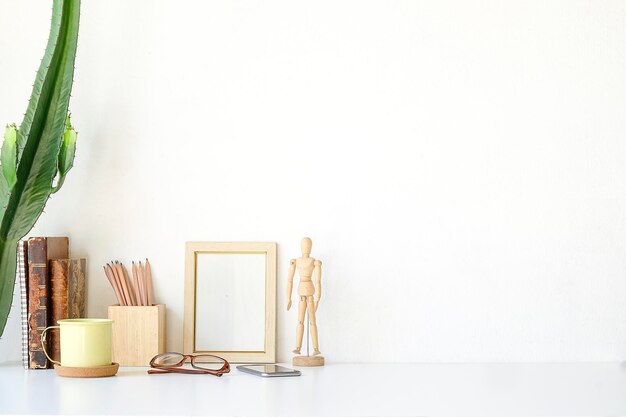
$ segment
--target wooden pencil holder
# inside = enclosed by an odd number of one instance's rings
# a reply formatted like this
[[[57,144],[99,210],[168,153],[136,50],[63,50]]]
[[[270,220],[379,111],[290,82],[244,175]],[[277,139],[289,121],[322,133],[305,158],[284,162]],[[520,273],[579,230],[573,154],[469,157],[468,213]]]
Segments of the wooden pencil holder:
[[[149,366],[149,362],[155,355],[165,352],[165,305],[160,304],[151,306],[122,306],[116,305],[108,307],[108,318],[113,320],[112,335],[112,360],[122,366]]]

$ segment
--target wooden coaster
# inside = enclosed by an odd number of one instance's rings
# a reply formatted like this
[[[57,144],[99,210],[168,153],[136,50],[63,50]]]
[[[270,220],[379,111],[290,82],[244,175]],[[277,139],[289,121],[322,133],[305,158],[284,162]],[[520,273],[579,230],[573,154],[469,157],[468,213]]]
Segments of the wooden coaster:
[[[74,378],[89,378],[108,377],[116,375],[119,368],[119,363],[113,363],[110,365],[92,367],[68,367],[55,364],[54,368],[58,376]]]
[[[294,356],[292,361],[292,365],[295,366],[309,367],[316,366],[324,366],[324,356]]]

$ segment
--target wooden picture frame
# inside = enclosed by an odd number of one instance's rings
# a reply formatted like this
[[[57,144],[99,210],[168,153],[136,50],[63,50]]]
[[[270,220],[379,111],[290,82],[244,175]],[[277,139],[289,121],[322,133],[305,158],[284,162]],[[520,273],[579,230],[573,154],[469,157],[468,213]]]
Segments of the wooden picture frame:
[[[270,242],[187,242],[185,253],[185,285],[183,338],[184,354],[206,354],[220,356],[234,363],[273,363],[276,359],[276,243]],[[264,348],[260,350],[231,350],[227,351],[221,350],[210,351],[197,349],[196,342],[196,314],[198,297],[197,296],[197,260],[199,254],[265,254],[265,327]]]

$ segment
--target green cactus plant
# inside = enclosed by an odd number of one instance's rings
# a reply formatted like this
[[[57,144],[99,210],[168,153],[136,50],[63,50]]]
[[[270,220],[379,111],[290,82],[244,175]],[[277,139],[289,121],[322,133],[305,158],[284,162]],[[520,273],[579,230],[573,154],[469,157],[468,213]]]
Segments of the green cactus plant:
[[[18,241],[30,231],[41,214],[50,195],[58,191],[73,163],[76,141],[76,133],[69,122],[68,109],[72,85],[79,24],[80,0],[53,0],[51,28],[47,46],[36,77],[28,107],[19,129],[14,124],[7,126],[0,154],[1,169],[0,182],[0,337],[3,333],[12,302],[16,268],[16,253]]]

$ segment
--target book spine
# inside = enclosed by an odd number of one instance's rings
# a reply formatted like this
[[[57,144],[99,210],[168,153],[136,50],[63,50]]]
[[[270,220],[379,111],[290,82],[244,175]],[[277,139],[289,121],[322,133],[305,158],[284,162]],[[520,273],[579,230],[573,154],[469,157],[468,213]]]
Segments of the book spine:
[[[68,287],[68,318],[81,318],[86,317],[86,259],[73,259],[69,260]]]
[[[58,320],[69,318],[68,313],[68,295],[69,259],[56,259],[49,262],[50,274],[50,324],[56,324]],[[56,361],[60,361],[60,344],[59,333],[53,331],[49,333],[49,349],[50,357]]]
[[[18,280],[20,287],[20,310],[22,333],[22,362],[24,369],[28,369],[29,361],[29,346],[28,339],[29,335],[28,328],[28,291],[26,267],[26,263],[27,241],[21,241],[18,243],[16,279]]]
[[[29,295],[28,299],[29,355],[29,368],[33,369],[48,368],[48,361],[43,351],[41,340],[41,335],[48,323],[48,298],[47,247],[46,238],[31,238],[28,242],[28,277]]]

